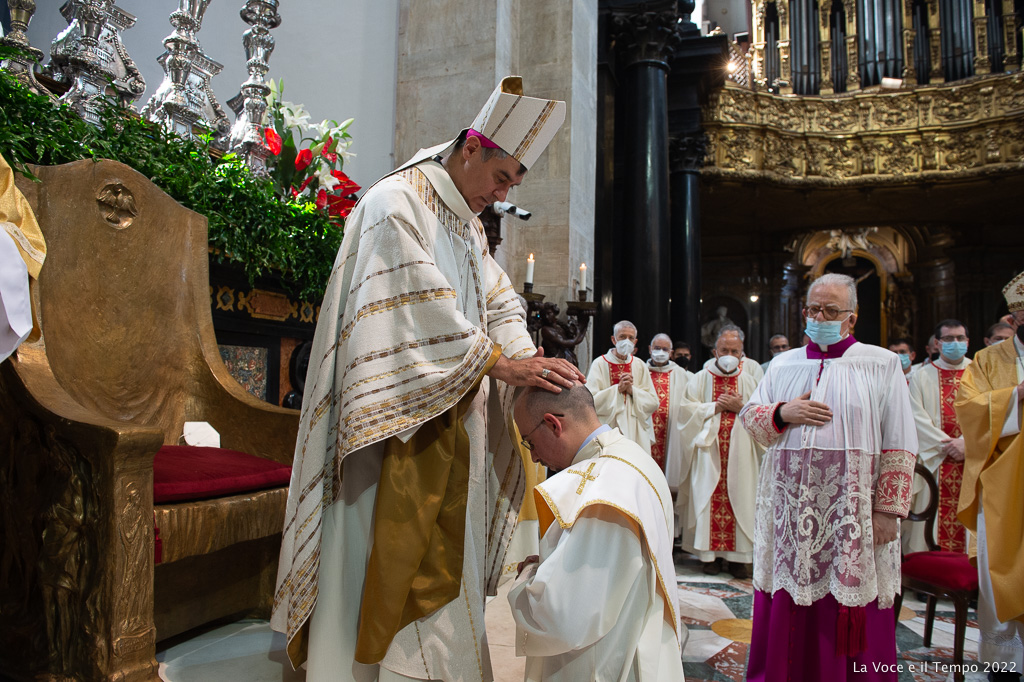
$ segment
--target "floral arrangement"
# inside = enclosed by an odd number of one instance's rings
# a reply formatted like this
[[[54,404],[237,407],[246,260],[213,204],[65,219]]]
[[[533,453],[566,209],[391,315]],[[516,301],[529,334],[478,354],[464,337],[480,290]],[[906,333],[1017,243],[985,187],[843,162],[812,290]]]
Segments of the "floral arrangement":
[[[340,124],[333,120],[324,120],[319,124],[310,126],[310,116],[302,104],[294,104],[282,99],[283,79],[276,82],[271,78],[264,124],[265,145],[272,156],[267,160],[268,170],[282,199],[299,201],[311,199],[318,210],[325,212],[333,222],[348,215],[356,201],[353,195],[362,188],[343,172],[344,161],[355,156],[349,149],[352,141],[347,129],[352,122],[351,118]]]
[[[111,100],[104,108],[99,127],[88,124],[66,105],[56,105],[50,98],[32,93],[6,71],[0,69],[0,150],[15,170],[35,179],[26,164],[55,165],[82,159],[114,159],[137,169],[181,204],[208,217],[210,256],[219,262],[233,262],[244,268],[251,284],[260,276],[274,274],[285,287],[312,301],[321,297],[343,236],[343,203],[335,198],[333,215],[327,193],[353,192],[359,187],[329,172],[330,181],[310,180],[297,195],[282,192],[272,179],[255,176],[235,154],[214,155],[209,136],[186,141],[157,124],[144,120]],[[346,124],[329,128],[328,156],[322,156],[323,146],[317,150],[317,156],[332,164],[343,160],[350,141]],[[309,163],[297,174],[299,186],[323,165],[313,163],[311,147]],[[0,59],[18,52],[0,45]],[[316,197],[322,188],[326,199],[319,210]],[[330,153],[340,155],[333,162]]]

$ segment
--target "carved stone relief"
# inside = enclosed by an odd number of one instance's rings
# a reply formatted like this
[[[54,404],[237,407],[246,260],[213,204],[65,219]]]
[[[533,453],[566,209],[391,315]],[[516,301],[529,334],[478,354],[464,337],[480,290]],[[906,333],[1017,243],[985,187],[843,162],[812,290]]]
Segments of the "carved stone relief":
[[[736,173],[774,176],[781,180],[836,184],[862,182],[871,176],[908,179],[925,172],[955,176],[974,172],[989,164],[1024,164],[1024,76],[1020,73],[980,79],[967,84],[926,86],[894,93],[860,93],[852,96],[792,98],[727,86],[712,95],[702,116],[711,152],[704,174]]]

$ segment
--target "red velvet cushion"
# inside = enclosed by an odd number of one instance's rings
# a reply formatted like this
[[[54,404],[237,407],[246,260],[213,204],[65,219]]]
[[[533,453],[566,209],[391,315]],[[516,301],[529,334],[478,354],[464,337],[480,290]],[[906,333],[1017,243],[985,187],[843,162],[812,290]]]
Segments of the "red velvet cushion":
[[[971,565],[966,554],[946,551],[926,551],[908,554],[903,557],[902,566],[903,575],[925,581],[950,590],[967,591],[978,589],[978,577],[977,568]]]
[[[228,449],[185,446],[163,446],[154,458],[154,503],[158,504],[178,501],[188,501],[243,493],[289,484],[291,466]]]

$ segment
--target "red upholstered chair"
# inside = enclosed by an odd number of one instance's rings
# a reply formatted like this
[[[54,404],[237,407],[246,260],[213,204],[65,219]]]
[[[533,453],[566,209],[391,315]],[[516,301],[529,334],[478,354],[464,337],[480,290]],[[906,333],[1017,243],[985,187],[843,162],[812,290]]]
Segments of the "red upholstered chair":
[[[902,588],[928,595],[925,618],[924,645],[930,648],[937,599],[949,599],[954,603],[955,617],[954,644],[954,663],[957,671],[962,669],[969,603],[978,596],[978,577],[977,568],[971,564],[966,554],[940,550],[934,537],[933,524],[938,508],[938,487],[930,471],[919,462],[915,466],[915,474],[925,480],[929,494],[927,507],[920,513],[911,512],[908,516],[908,521],[925,523],[924,536],[929,550],[904,555],[902,562]],[[898,620],[902,604],[902,593],[896,596],[894,611]],[[964,678],[963,672],[957,672],[954,680],[962,682]]]
[[[155,642],[219,618],[250,614],[270,614],[289,474],[298,426],[298,412],[275,407],[251,396],[231,377],[221,359],[212,326],[206,219],[180,206],[139,173],[119,163],[82,161],[63,166],[34,168],[39,184],[19,176],[18,183],[35,211],[49,248],[45,263],[32,291],[37,330],[10,360],[0,364],[0,645],[0,675],[17,679],[158,680]],[[207,421],[220,433],[223,450],[178,447],[185,421]]]

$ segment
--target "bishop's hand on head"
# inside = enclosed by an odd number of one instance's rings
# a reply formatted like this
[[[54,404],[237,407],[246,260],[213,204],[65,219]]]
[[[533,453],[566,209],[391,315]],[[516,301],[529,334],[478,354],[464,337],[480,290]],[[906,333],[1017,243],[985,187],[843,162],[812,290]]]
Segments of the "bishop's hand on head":
[[[495,378],[513,386],[534,386],[558,393],[564,388],[571,388],[574,382],[584,382],[585,378],[576,367],[564,359],[554,358],[545,358],[543,348],[539,348],[533,357],[514,360],[502,355],[488,373]]]

